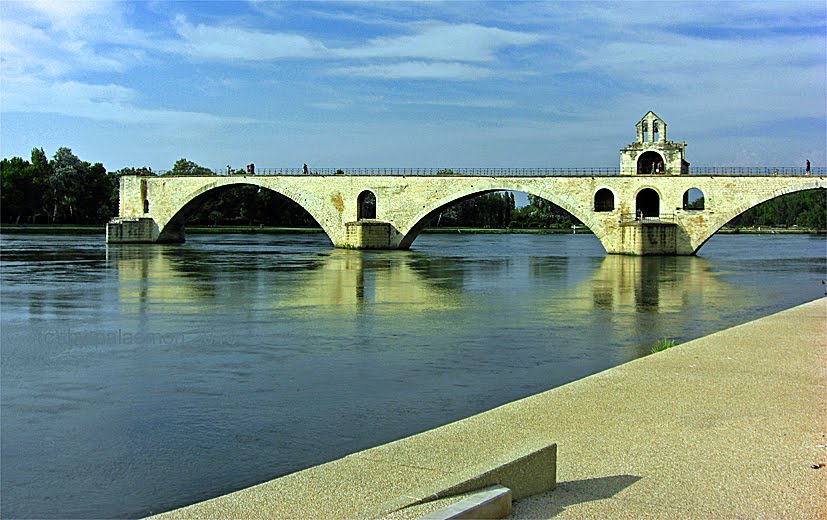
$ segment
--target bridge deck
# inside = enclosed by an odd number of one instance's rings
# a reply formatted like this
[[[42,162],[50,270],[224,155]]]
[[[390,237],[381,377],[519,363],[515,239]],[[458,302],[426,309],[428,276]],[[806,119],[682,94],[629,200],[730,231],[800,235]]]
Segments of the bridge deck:
[[[261,176],[310,175],[354,175],[377,176],[483,176],[506,177],[555,177],[560,176],[571,177],[618,176],[622,174],[620,168],[614,167],[544,168],[432,168],[428,167],[418,168],[414,167],[396,168],[370,167],[346,168],[323,168],[311,169],[306,175],[300,167],[255,168],[253,175]],[[827,167],[813,167],[808,175],[804,167],[690,167],[689,174],[684,176],[763,176],[783,175],[788,176],[803,176],[807,175],[820,176],[827,175]],[[227,175],[226,170],[213,170],[215,175]],[[159,175],[170,175],[169,171],[150,172]],[[244,175],[247,173],[239,172],[230,175]]]

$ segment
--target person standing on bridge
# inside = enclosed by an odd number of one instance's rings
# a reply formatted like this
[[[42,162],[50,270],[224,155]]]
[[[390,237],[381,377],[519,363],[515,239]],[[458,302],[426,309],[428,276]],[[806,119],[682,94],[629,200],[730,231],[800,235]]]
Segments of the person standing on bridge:
[[[806,165],[805,169],[806,175],[810,175],[811,171],[811,165],[809,160],[806,160]]]
[[[303,166],[303,174],[306,175],[310,172],[308,172],[308,167],[306,163]]]

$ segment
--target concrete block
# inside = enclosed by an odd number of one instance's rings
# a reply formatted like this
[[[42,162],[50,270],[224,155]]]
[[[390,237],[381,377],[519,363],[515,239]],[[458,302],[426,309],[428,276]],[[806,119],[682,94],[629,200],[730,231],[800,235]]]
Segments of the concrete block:
[[[513,500],[552,490],[556,487],[556,444],[552,444],[515,458],[504,457],[499,460],[491,460],[466,468],[459,468],[453,473],[439,480],[410,491],[403,496],[385,504],[381,509],[385,514],[434,500],[481,489],[499,484],[512,490]]]
[[[419,520],[443,520],[466,519],[501,519],[511,514],[513,499],[511,490],[505,487],[496,485],[481,490],[472,494],[461,501],[424,516]]]

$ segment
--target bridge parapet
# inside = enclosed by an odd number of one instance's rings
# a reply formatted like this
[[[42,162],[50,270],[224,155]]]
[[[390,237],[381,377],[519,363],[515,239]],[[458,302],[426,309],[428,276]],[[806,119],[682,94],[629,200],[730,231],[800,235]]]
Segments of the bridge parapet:
[[[589,176],[620,176],[622,170],[618,167],[581,167],[563,168],[549,167],[527,168],[500,168],[470,167],[448,168],[426,167],[408,167],[396,168],[390,167],[322,168],[316,169],[305,175],[302,168],[284,167],[257,167],[253,176],[327,176],[334,175],[357,176],[426,176],[431,177],[454,176],[503,177],[566,177]],[[800,176],[807,175],[806,167],[780,166],[690,166],[685,176],[776,176]],[[813,167],[809,174],[813,176],[827,176],[827,167]],[[148,176],[180,177],[171,175],[168,171],[160,170]],[[228,176],[225,171],[217,170],[213,173],[217,176]],[[246,175],[231,174],[230,177],[236,176],[245,177]]]

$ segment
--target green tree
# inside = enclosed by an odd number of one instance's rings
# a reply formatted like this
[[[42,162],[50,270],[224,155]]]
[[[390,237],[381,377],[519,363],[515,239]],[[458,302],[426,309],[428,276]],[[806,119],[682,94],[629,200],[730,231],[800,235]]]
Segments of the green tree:
[[[19,223],[22,217],[26,216],[28,212],[27,197],[32,190],[32,184],[29,172],[31,164],[19,157],[14,157],[10,159],[3,159],[0,163],[0,210],[2,210],[2,221]]]
[[[455,227],[505,228],[510,225],[515,208],[513,194],[506,192],[495,192],[482,194],[458,202],[443,210],[436,218],[432,225],[436,227],[444,226]]]
[[[173,169],[166,173],[169,175],[193,176],[202,175],[216,175],[211,170],[185,158],[182,158],[175,162]]]
[[[126,167],[119,170],[114,173],[119,176],[124,175],[152,175],[153,173],[151,168],[145,166],[143,167]]]
[[[76,213],[82,198],[86,169],[82,161],[66,147],[61,147],[56,152],[50,164],[51,170],[50,185],[54,195],[52,203],[52,222],[75,222],[77,217]]]
[[[529,204],[521,208],[515,210],[511,220],[514,227],[527,228],[564,228],[569,227],[573,224],[581,224],[581,222],[568,212],[548,200],[529,194],[528,196]]]
[[[90,165],[84,162],[86,172],[83,181],[83,191],[79,194],[80,208],[79,221],[86,223],[104,223],[117,214],[118,202],[118,176],[114,174],[108,174],[101,163]]]
[[[775,198],[753,207],[732,220],[728,225],[734,227],[769,226],[774,227],[789,227],[795,225],[802,228],[822,230],[827,229],[827,190],[818,189],[792,193]]]
[[[700,197],[689,203],[685,206],[687,210],[697,210],[704,209],[705,205],[705,197]]]
[[[32,216],[32,222],[36,222],[38,217],[44,216],[48,219],[49,211],[53,203],[53,199],[54,195],[50,186],[50,178],[52,174],[51,166],[43,148],[34,148],[31,152],[31,172],[32,180],[35,192],[32,196],[31,200]]]

